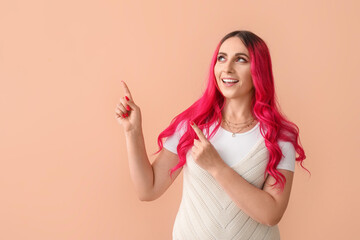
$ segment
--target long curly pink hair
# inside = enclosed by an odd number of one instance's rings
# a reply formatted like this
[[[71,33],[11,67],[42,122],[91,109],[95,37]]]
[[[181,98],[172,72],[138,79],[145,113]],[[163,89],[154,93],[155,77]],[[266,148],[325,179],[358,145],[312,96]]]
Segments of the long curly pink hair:
[[[222,118],[222,110],[224,106],[225,100],[216,83],[216,79],[214,73],[214,67],[216,63],[219,49],[222,43],[227,39],[231,37],[239,37],[247,48],[250,54],[251,66],[251,72],[253,83],[255,89],[251,104],[252,114],[260,123],[260,131],[265,140],[265,144],[269,152],[269,159],[267,167],[264,173],[264,179],[267,172],[277,180],[272,186],[279,184],[282,191],[286,182],[286,178],[276,168],[282,157],[282,153],[277,141],[280,140],[287,141],[292,143],[298,155],[296,159],[304,169],[310,173],[303,165],[303,161],[306,157],[300,142],[299,133],[299,128],[293,123],[286,119],[286,117],[280,113],[276,96],[275,91],[271,60],[269,50],[266,44],[260,37],[249,31],[233,31],[224,36],[219,43],[212,57],[206,89],[201,97],[187,109],[172,119],[170,125],[158,135],[158,142],[159,150],[153,154],[159,153],[163,147],[163,138],[171,136],[175,132],[178,127],[184,127],[186,130],[180,139],[177,149],[179,158],[179,162],[175,167],[170,170],[170,177],[174,171],[186,164],[186,153],[192,147],[194,140],[198,138],[188,122],[191,120],[202,130],[206,129],[209,134],[209,129],[214,123],[216,124],[213,130],[206,138],[210,139],[215,135],[220,125]],[[267,130],[265,134],[264,128]]]

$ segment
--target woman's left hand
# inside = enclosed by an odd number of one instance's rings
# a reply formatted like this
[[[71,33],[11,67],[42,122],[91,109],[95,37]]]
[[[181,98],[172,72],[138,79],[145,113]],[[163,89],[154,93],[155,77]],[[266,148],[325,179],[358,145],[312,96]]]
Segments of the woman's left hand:
[[[191,154],[195,162],[201,167],[206,170],[211,174],[214,176],[214,173],[226,165],[214,147],[207,139],[203,133],[198,127],[195,123],[191,126],[199,138],[199,140],[195,139],[194,140],[194,147],[193,145]],[[190,122],[190,126],[191,124],[193,122]]]

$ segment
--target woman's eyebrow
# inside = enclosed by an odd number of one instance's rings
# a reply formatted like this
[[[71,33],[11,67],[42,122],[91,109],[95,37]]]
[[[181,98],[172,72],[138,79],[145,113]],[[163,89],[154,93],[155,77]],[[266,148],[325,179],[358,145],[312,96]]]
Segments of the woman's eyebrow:
[[[241,53],[236,53],[235,56],[242,55],[243,55],[249,58],[245,53],[243,53],[239,52]],[[226,56],[227,56],[227,54],[223,52],[219,52],[218,54],[222,54]]]

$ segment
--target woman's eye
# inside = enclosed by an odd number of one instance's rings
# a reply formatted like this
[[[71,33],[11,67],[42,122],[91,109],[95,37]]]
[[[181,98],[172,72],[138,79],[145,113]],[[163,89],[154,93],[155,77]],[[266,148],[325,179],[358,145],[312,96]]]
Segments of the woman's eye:
[[[225,57],[221,56],[218,56],[217,60],[220,61],[222,61],[220,59]],[[238,60],[240,59],[244,61],[241,62],[246,62],[246,59],[245,59],[241,57],[239,57]]]

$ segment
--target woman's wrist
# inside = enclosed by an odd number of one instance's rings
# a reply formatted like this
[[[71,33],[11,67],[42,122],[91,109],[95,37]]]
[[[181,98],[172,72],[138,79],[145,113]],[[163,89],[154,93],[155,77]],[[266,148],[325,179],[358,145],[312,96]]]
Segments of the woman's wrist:
[[[130,130],[126,130],[124,131],[126,136],[126,137],[130,137],[135,136],[142,135],[142,128],[140,127],[138,128],[134,128]]]
[[[222,172],[226,170],[226,168],[230,167],[222,160],[223,161],[219,161],[219,164],[210,171],[210,174],[216,179],[217,176],[222,174]]]

